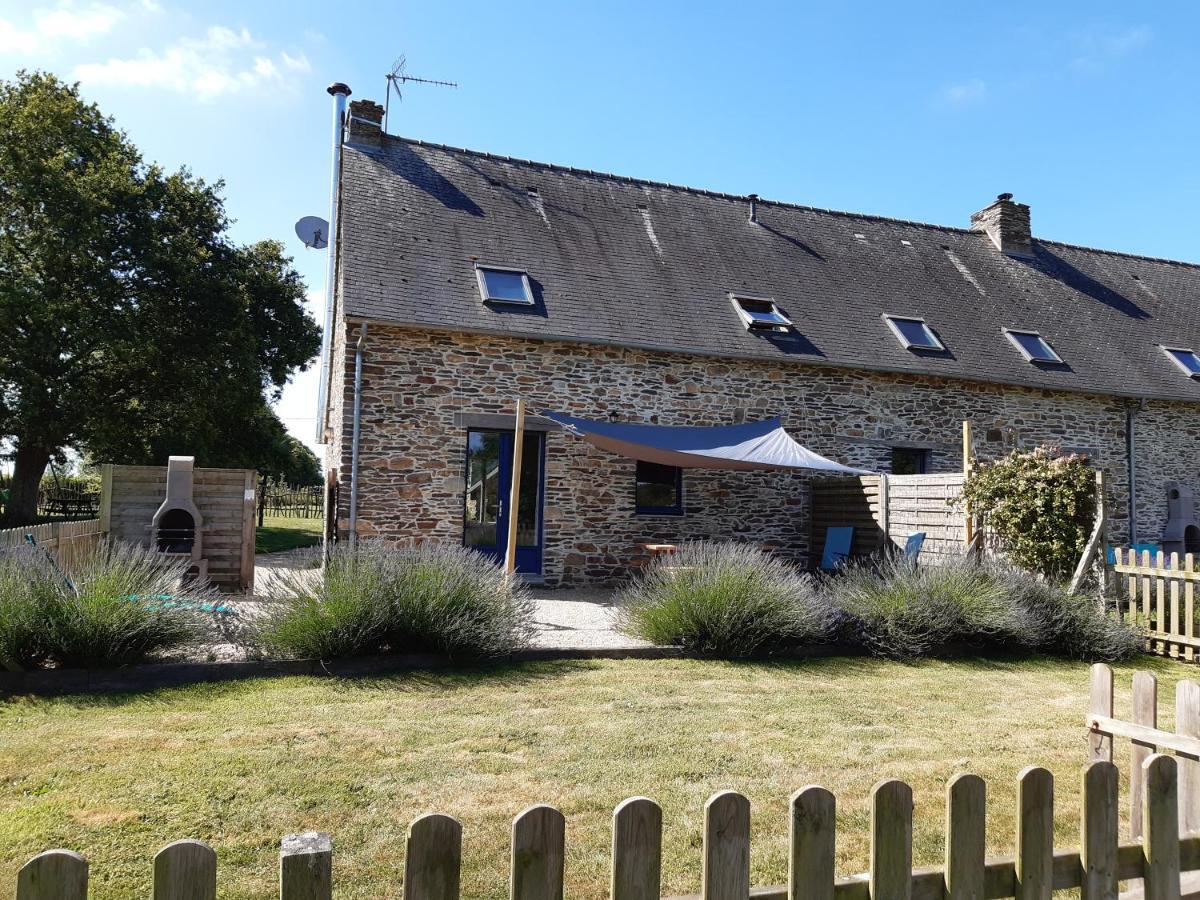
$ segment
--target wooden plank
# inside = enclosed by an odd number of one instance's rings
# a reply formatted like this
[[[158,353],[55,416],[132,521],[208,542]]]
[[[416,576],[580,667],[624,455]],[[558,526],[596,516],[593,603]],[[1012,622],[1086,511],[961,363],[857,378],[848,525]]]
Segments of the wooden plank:
[[[1174,757],[1155,753],[1144,762],[1144,785],[1143,824],[1144,890],[1146,900],[1180,900],[1180,857],[1177,798],[1177,772]]]
[[[239,583],[242,590],[252,591],[254,583],[255,566],[256,502],[257,471],[248,470],[244,473],[243,488],[242,521],[242,537],[237,560],[240,572]]]
[[[329,834],[321,832],[305,832],[285,836],[282,841],[280,855],[280,900],[332,900],[332,842]]]
[[[1130,833],[1132,838],[1140,839],[1142,835],[1142,817],[1144,788],[1143,779],[1143,763],[1154,752],[1157,745],[1157,741],[1147,741],[1131,735],[1130,778]],[[1157,679],[1152,673],[1140,671],[1133,676],[1133,696],[1132,723],[1157,730]]]
[[[1196,638],[1195,625],[1194,590],[1194,584],[1190,580],[1184,582],[1184,635],[1189,641]],[[1190,573],[1194,570],[1195,563],[1194,554],[1186,553],[1184,559],[1184,569]],[[1190,662],[1195,661],[1195,647],[1189,644],[1185,646],[1185,659]]]
[[[521,812],[513,821],[511,843],[510,900],[562,900],[565,850],[565,820],[561,812],[549,805],[535,805]]]
[[[1185,834],[1200,830],[1200,754],[1178,752],[1177,759],[1179,830]],[[1200,683],[1189,679],[1178,682],[1176,689],[1175,720],[1175,731],[1180,736],[1200,738]]]
[[[833,794],[823,787],[809,785],[794,793],[791,799],[789,875],[788,900],[834,900],[835,866],[836,801]]]
[[[88,864],[83,856],[68,850],[57,849],[43,852],[29,860],[19,871],[17,878],[16,900],[87,900]]]
[[[963,773],[949,781],[947,792],[945,856],[946,897],[950,900],[983,900],[986,844],[986,784],[978,775]]]
[[[456,819],[446,815],[433,813],[420,816],[410,824],[407,835],[404,880],[404,900],[458,900],[460,889],[462,826]]]
[[[1090,682],[1089,716],[1095,718],[1112,718],[1114,710],[1114,688],[1113,669],[1106,663],[1097,663],[1091,666]],[[1089,731],[1089,761],[1111,761],[1113,757],[1113,742],[1111,734],[1093,729]]]
[[[1117,900],[1120,891],[1117,877],[1119,836],[1119,773],[1113,762],[1106,761],[1092,761],[1082,772],[1080,841],[1081,891],[1080,900]]]
[[[153,900],[215,900],[217,887],[217,860],[215,852],[204,842],[184,839],[166,845],[155,855],[153,869]]]
[[[1020,771],[1018,779],[1017,855],[1016,859],[1014,900],[1050,900],[1053,887],[1053,775],[1043,767],[1031,766]]]
[[[871,796],[870,895],[872,900],[909,900],[911,893],[912,865],[912,789],[902,781],[890,779],[875,784]]]
[[[750,805],[748,799],[735,791],[723,791],[713,795],[705,804],[702,859],[701,896],[704,900],[744,900],[748,895],[750,880],[749,862],[750,842]]]
[[[1172,580],[1169,585],[1169,616],[1170,634],[1175,635],[1182,635],[1180,616],[1180,581]],[[1178,553],[1171,553],[1170,558],[1170,567],[1174,570],[1178,570],[1180,562]],[[1180,654],[1180,645],[1173,642],[1169,646],[1171,656],[1177,658]]]
[[[616,807],[613,817],[612,848],[612,863],[610,885],[610,900],[659,900],[661,887],[662,811],[658,804],[645,797],[628,798]]]
[[[1155,597],[1155,625],[1154,630],[1160,634],[1168,631],[1168,623],[1166,615],[1165,596],[1165,582],[1160,576],[1154,579]],[[1162,550],[1158,550],[1155,554],[1155,566],[1160,572],[1165,569],[1164,555]],[[1166,655],[1167,650],[1166,642],[1158,641],[1156,645],[1156,652]]]

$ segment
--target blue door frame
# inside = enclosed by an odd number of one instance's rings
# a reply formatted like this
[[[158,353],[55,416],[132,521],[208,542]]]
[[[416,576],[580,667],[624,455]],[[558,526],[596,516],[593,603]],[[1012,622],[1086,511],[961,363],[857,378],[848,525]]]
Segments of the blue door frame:
[[[512,431],[481,430],[473,429],[468,432],[466,467],[466,495],[464,509],[464,544],[501,563],[504,559],[510,516],[509,506],[513,463],[514,435]],[[518,573],[539,575],[543,572],[544,435],[539,432],[526,432],[522,467],[523,471],[521,505],[524,515],[518,531],[518,543],[516,551],[516,569]]]

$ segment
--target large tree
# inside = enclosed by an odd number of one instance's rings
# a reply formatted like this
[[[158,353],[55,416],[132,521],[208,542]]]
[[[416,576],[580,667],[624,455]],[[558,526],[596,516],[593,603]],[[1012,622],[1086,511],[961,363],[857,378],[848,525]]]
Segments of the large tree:
[[[15,472],[5,516],[10,525],[29,521],[35,514],[38,483],[52,454],[67,445],[82,447],[93,459],[126,462],[160,461],[169,452],[194,452],[201,465],[253,464],[254,449],[268,446],[278,421],[266,406],[295,368],[308,364],[319,346],[319,328],[303,308],[304,286],[280,244],[268,241],[241,247],[230,241],[220,182],[211,185],[183,170],[171,174],[144,161],[128,137],[72,87],[45,73],[19,73],[12,82],[0,81],[0,440],[11,447]]]

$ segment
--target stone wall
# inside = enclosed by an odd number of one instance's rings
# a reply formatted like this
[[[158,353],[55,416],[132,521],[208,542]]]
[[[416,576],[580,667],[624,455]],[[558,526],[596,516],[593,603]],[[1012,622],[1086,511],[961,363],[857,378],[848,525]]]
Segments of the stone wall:
[[[930,471],[961,471],[961,421],[973,421],[979,458],[993,458],[1015,447],[1051,443],[1088,453],[1108,475],[1113,511],[1112,535],[1120,542],[1128,535],[1124,399],[804,365],[713,359],[618,348],[446,332],[426,332],[372,324],[364,349],[358,533],[394,540],[462,540],[466,433],[463,414],[511,414],[519,394],[533,411],[549,409],[585,416],[678,425],[717,425],[781,415],[790,434],[811,449],[851,465],[887,471],[892,446],[928,447]],[[684,517],[646,516],[634,512],[634,464],[558,431],[546,434],[544,568],[548,584],[569,584],[625,578],[639,542],[669,542],[706,537],[748,540],[780,546],[797,561],[808,561],[808,476],[794,473],[690,471],[684,473]],[[1144,538],[1157,538],[1166,516],[1162,483],[1175,478],[1200,489],[1191,460],[1200,443],[1200,417],[1186,404],[1151,403],[1138,417],[1139,528]],[[339,528],[347,528],[354,333],[336,336],[333,373],[343,372],[344,397],[331,403],[340,431],[331,460],[340,460]]]

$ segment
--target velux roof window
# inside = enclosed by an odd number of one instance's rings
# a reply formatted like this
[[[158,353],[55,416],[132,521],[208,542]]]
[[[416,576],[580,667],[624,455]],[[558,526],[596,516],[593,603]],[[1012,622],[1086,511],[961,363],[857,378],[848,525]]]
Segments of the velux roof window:
[[[1163,352],[1185,373],[1195,379],[1200,379],[1200,356],[1193,350],[1163,346]]]
[[[923,351],[944,351],[945,347],[939,339],[929,327],[922,318],[885,315],[884,319],[905,349]]]
[[[489,303],[530,306],[535,305],[527,273],[523,270],[492,266],[476,265],[476,271],[480,292],[484,302]]]
[[[1004,334],[1028,362],[1035,363],[1045,363],[1060,364],[1064,361],[1051,346],[1037,332],[1011,329],[1004,329]]]
[[[763,330],[781,332],[789,330],[792,324],[791,320],[782,313],[773,299],[743,295],[731,294],[730,299],[748,330]]]

